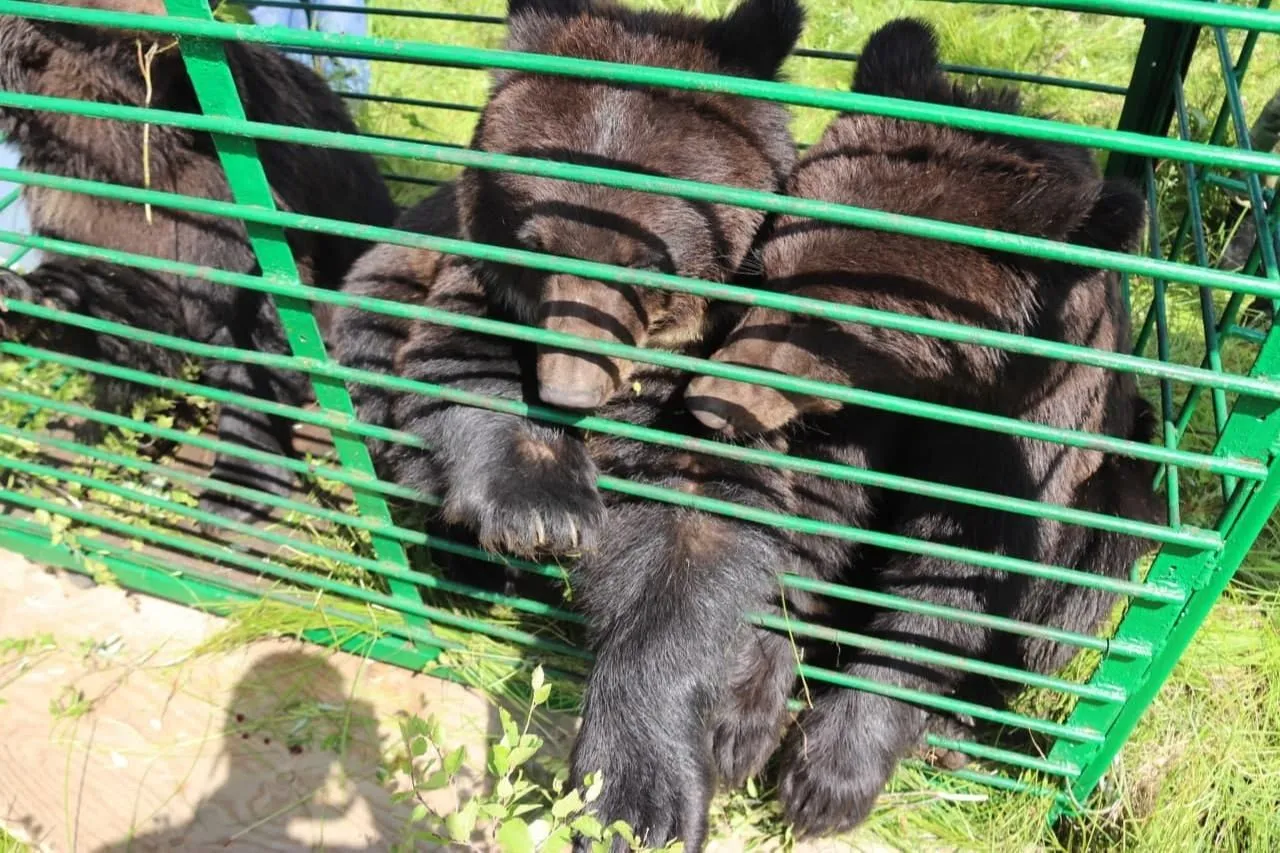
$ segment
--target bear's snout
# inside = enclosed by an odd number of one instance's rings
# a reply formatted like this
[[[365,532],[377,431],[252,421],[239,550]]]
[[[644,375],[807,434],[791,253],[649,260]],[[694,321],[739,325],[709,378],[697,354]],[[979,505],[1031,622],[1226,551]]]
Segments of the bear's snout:
[[[602,407],[611,399],[619,384],[618,374],[615,365],[605,357],[583,352],[574,352],[540,347],[537,362],[537,371],[540,399],[547,404],[574,410],[593,410]]]
[[[728,437],[758,434],[780,429],[798,414],[798,410],[787,395],[774,389],[702,375],[691,382],[685,392],[685,406],[703,425]]]

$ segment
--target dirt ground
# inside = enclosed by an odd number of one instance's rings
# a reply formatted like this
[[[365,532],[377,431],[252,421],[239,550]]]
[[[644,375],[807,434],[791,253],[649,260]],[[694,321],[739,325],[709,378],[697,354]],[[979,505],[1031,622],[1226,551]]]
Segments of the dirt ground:
[[[262,641],[224,653],[197,653],[198,646],[225,626],[220,620],[177,605],[107,587],[88,586],[69,575],[41,569],[9,554],[0,555],[0,738],[0,827],[46,851],[218,851],[380,850],[400,837],[410,806],[397,806],[376,777],[383,749],[397,740],[396,714],[437,715],[450,736],[481,763],[491,710],[481,695],[451,683],[293,641]],[[437,791],[438,805],[449,808],[454,792]],[[349,735],[345,749],[336,747],[342,734]]]
[[[486,741],[495,712],[481,694],[449,682],[295,641],[267,640],[221,652],[200,648],[227,623],[184,607],[36,566],[17,556],[0,551],[0,828],[39,850],[55,853],[151,853],[155,851],[385,851],[401,837],[412,806],[396,804],[377,774],[387,748],[398,741],[397,714],[435,715],[453,743],[468,748],[460,789],[435,791],[434,808],[449,808],[482,780]],[[800,846],[808,853],[856,849],[844,841]],[[712,853],[744,850],[742,843],[718,841]]]

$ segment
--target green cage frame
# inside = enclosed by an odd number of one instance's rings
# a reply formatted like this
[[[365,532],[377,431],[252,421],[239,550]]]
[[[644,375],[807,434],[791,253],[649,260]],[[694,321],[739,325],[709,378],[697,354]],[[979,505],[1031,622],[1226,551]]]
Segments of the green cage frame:
[[[167,0],[168,18],[0,0],[0,14],[176,35],[203,113],[192,114],[0,91],[0,106],[173,126],[211,134],[232,190],[233,203],[0,168],[0,180],[243,220],[260,263],[261,275],[238,274],[25,234],[0,232],[0,241],[21,247],[2,264],[10,267],[34,248],[200,278],[273,296],[293,354],[282,356],[196,343],[32,304],[9,302],[8,311],[150,342],[195,356],[287,367],[310,375],[318,409],[301,409],[7,341],[0,351],[29,372],[52,367],[59,378],[43,393],[0,387],[0,401],[30,412],[18,425],[0,423],[4,445],[42,455],[4,452],[0,502],[17,511],[0,516],[0,545],[45,563],[94,574],[106,568],[123,586],[217,612],[260,599],[312,608],[321,618],[305,637],[432,674],[466,680],[441,654],[464,647],[468,632],[524,647],[570,669],[589,655],[562,639],[459,612],[424,590],[571,624],[581,619],[567,609],[489,592],[422,572],[411,556],[426,534],[395,524],[391,501],[431,499],[377,479],[364,441],[375,438],[414,444],[409,435],[357,420],[345,383],[357,381],[645,441],[1150,538],[1161,548],[1146,574],[1122,580],[757,510],[602,476],[600,488],[729,516],[1108,590],[1129,604],[1111,637],[1088,636],[797,577],[783,583],[823,595],[935,615],[1062,642],[1098,656],[1086,680],[1029,673],[912,646],[765,616],[753,617],[759,625],[972,671],[1059,694],[1071,703],[1064,718],[1045,718],[863,681],[802,664],[805,677],[882,694],[1051,737],[1046,754],[931,737],[932,745],[965,753],[991,766],[950,772],[967,781],[1055,797],[1068,810],[1091,794],[1280,502],[1280,331],[1240,320],[1247,296],[1280,302],[1280,206],[1265,177],[1280,175],[1280,154],[1251,151],[1239,88],[1260,37],[1280,34],[1280,18],[1264,0],[1251,7],[1185,0],[1000,0],[1000,4],[1140,17],[1147,22],[1128,87],[970,66],[946,66],[952,72],[1124,97],[1117,129],[1102,129],[785,84],[470,47],[251,26],[215,21],[206,0]],[[647,85],[728,92],[809,108],[859,111],[1077,144],[1110,152],[1106,170],[1145,185],[1153,213],[1162,200],[1155,161],[1177,163],[1187,203],[1175,234],[1163,234],[1154,214],[1147,255],[1125,255],[907,216],[727,187],[468,150],[454,144],[372,134],[350,135],[247,122],[223,52],[224,39],[263,43],[294,51],[478,69],[504,68]],[[496,169],[742,206],[1109,269],[1151,284],[1151,304],[1137,320],[1134,354],[1120,354],[672,276],[278,211],[255,148],[257,140],[287,141],[479,169]],[[283,233],[285,228],[349,236],[810,314],[1134,373],[1159,389],[1163,441],[1146,445],[750,369],[304,286]],[[1155,461],[1168,499],[1169,523],[1155,525],[735,446],[344,368],[329,360],[312,308],[315,303],[345,306],[730,378],[880,409]],[[33,425],[41,412],[69,416],[187,447],[266,461],[345,489],[354,507],[350,513],[291,498],[253,495],[266,503],[361,537],[368,551],[355,553],[265,528],[229,522],[146,489],[67,469],[68,457],[244,497],[248,491],[175,467],[91,446]],[[132,380],[163,391],[280,415],[332,435],[333,461],[283,459],[151,421],[93,410],[57,393],[78,372]],[[266,556],[214,544],[186,533],[140,527],[81,502],[19,488],[33,479],[219,526],[279,550]],[[1243,270],[1213,268],[1207,252],[1202,207],[1206,186],[1247,197],[1258,239]],[[1205,142],[1193,141],[1183,83],[1202,28],[1214,42],[1226,95]],[[1171,285],[1196,289],[1206,352],[1199,365],[1171,362],[1166,297]],[[1210,517],[1184,520],[1178,485],[1184,476],[1218,478],[1222,500]],[[288,553],[348,565],[380,580],[371,587],[294,567]],[[491,556],[469,546],[433,540],[431,546],[559,579],[561,568]],[[501,17],[371,7],[363,13],[501,25]],[[480,105],[359,94],[348,98],[473,113]],[[1186,450],[1190,424],[1208,396],[1212,447]],[[856,54],[801,49],[799,56],[848,63]],[[225,565],[283,582],[271,587],[214,568]],[[1222,352],[1228,344],[1246,349],[1243,368],[1232,369]],[[1237,52],[1227,41],[1230,29],[1247,32]],[[390,173],[388,180],[430,184],[434,180]],[[16,189],[0,198],[0,211],[18,200]],[[272,0],[261,5],[299,7],[297,0]],[[311,2],[314,10],[353,11]],[[162,554],[184,555],[178,568]]]

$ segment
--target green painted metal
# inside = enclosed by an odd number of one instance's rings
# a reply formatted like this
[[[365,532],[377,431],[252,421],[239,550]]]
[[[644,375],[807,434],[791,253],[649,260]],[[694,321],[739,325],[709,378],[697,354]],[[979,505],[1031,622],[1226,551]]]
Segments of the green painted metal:
[[[919,495],[943,498],[961,503],[1020,514],[1038,516],[1097,529],[1128,533],[1160,542],[1216,550],[1222,546],[1221,536],[1212,531],[1191,528],[1177,529],[1066,507],[1054,506],[966,488],[943,486],[929,481],[850,466],[799,458],[771,451],[711,441],[601,418],[586,419],[586,429],[747,462]],[[169,391],[206,398],[214,402],[234,404],[329,429],[343,428],[354,434],[420,448],[425,446],[419,438],[401,431],[356,422],[350,424],[329,414],[276,403],[183,380],[171,379],[21,344],[0,343],[0,352],[58,364],[87,373],[128,380]],[[548,412],[550,421],[579,425],[585,419],[559,412]],[[441,391],[421,382],[404,386],[425,396],[442,396]],[[503,407],[499,409],[519,414],[523,409]]]
[[[1173,88],[1179,84],[1190,65],[1200,27],[1170,20],[1148,19],[1135,61],[1133,75],[1127,88],[1130,95],[1126,99],[1117,125],[1119,129],[1151,136],[1164,137],[1173,116]],[[1126,177],[1135,182],[1142,180],[1147,161],[1141,157],[1118,152],[1108,158],[1106,169],[1108,176]]]
[[[1267,173],[1275,172],[1277,157],[1223,147],[1191,144],[1128,132],[1082,127],[1054,121],[909,102],[895,99],[742,78],[571,58],[418,42],[406,43],[393,40],[192,20],[158,19],[151,16],[44,5],[23,0],[0,0],[0,14],[15,14],[34,19],[121,27],[140,31],[270,44],[286,48],[337,45],[369,57],[464,68],[499,68],[610,81],[617,83],[719,92],[801,106],[843,111],[857,111],[964,128],[1049,140],[1149,156],[1185,159],[1225,167]],[[1196,0],[1131,0],[1114,5],[1150,6],[1151,16],[1179,19],[1188,6],[1198,9],[1206,23],[1246,27],[1263,32],[1280,32],[1280,18],[1252,8],[1201,4]],[[1072,6],[1092,6],[1105,12],[1114,4],[1071,2]]]
[[[511,172],[626,189],[794,215],[863,228],[893,232],[1138,275],[1155,276],[1271,298],[1280,298],[1280,288],[1250,276],[1084,247],[899,214],[775,194],[586,166],[421,143],[414,143],[123,106],[0,92],[0,105],[172,126],[397,157],[406,157],[450,165]],[[219,206],[227,203],[1,168],[0,179],[162,205],[195,210],[257,222],[280,223],[303,230],[316,230],[325,219]],[[681,277],[578,261],[553,268],[536,253],[495,247],[491,254],[480,254],[473,243],[419,235],[411,245],[462,255],[489,258],[540,269],[556,269],[605,280],[680,289]],[[407,245],[405,236],[383,229],[336,222],[324,231]],[[733,287],[692,289],[687,291],[735,301]],[[1280,172],[1280,156],[1266,155],[1275,163],[1256,167],[1263,172]],[[770,294],[759,293],[753,304],[766,304]],[[975,329],[972,334],[995,334]]]
[[[534,656],[577,672],[590,658],[573,640],[583,621],[572,609],[440,577],[409,551],[426,547],[550,579],[564,578],[561,566],[512,559],[427,535],[388,504],[436,506],[437,499],[376,478],[364,441],[374,439],[422,448],[413,435],[356,420],[345,383],[358,382],[679,449],[1152,539],[1162,547],[1149,571],[1126,581],[760,510],[613,477],[600,477],[601,489],[816,535],[836,537],[1116,593],[1128,606],[1112,636],[1096,637],[795,576],[779,578],[784,588],[1063,643],[1095,654],[1099,665],[1081,682],[766,614],[748,615],[764,629],[974,673],[1061,697],[1070,711],[1044,717],[915,691],[802,664],[805,680],[870,692],[1051,737],[1048,755],[930,735],[929,744],[971,755],[984,766],[951,774],[975,784],[1050,797],[1065,811],[1089,798],[1280,501],[1280,332],[1241,319],[1247,296],[1280,300],[1280,204],[1263,179],[1280,173],[1280,155],[1248,150],[1240,86],[1259,41],[1280,32],[1280,20],[1263,0],[1254,7],[1184,0],[1005,0],[1005,4],[1144,17],[1145,31],[1127,87],[975,66],[948,66],[955,73],[1125,97],[1113,130],[759,81],[478,48],[225,24],[213,20],[206,0],[166,0],[167,18],[13,0],[0,0],[0,14],[176,35],[201,108],[199,115],[0,91],[0,106],[178,127],[210,134],[232,190],[230,202],[1,168],[0,179],[242,221],[261,264],[259,276],[214,270],[50,238],[0,232],[0,240],[15,246],[200,277],[272,300],[287,332],[291,353],[277,355],[198,343],[36,305],[10,303],[9,311],[92,331],[125,336],[195,356],[298,370],[311,378],[318,407],[298,408],[16,343],[0,343],[0,365],[20,363],[14,383],[1,389],[0,426],[0,500],[13,511],[0,517],[0,543],[49,564],[93,574],[104,567],[126,586],[223,615],[264,601],[306,615],[302,638],[463,682],[470,677],[440,656],[473,653],[476,640],[512,667]],[[815,109],[854,110],[1109,150],[1108,171],[1144,183],[1153,212],[1172,190],[1186,195],[1177,226],[1152,217],[1148,252],[1132,256],[860,208],[614,170],[476,152],[455,145],[388,135],[330,133],[247,122],[224,59],[222,40],[272,44],[303,53],[355,56],[471,69],[505,68],[630,84],[722,92]],[[1110,353],[930,320],[464,241],[421,236],[276,210],[257,154],[257,140],[310,144],[458,167],[508,171],[727,204],[1119,271],[1129,293],[1151,294],[1132,354]],[[1163,441],[1153,446],[777,374],[304,286],[283,229],[341,235],[702,296],[1132,373],[1158,389]],[[1157,462],[1170,522],[1157,525],[708,440],[341,367],[329,359],[312,311],[323,303],[750,382],[884,410]],[[221,441],[160,419],[97,412],[75,399],[75,379],[99,375],[141,383],[163,393],[279,415],[332,437],[333,452],[322,459],[286,459]],[[342,504],[262,494],[211,479],[162,456],[154,459],[84,442],[50,428],[51,418],[66,416],[166,444],[272,462],[341,495]],[[1239,272],[1216,268],[1206,222],[1209,192],[1224,189],[1247,198],[1261,240]],[[1195,139],[1184,91],[1200,30],[1213,40],[1226,93],[1206,140]],[[183,496],[208,488],[264,502],[292,521],[268,527],[229,522],[193,507]],[[1193,287],[1204,351],[1197,365],[1174,362],[1169,297]],[[502,18],[427,8],[393,9],[372,5],[365,13],[497,27]],[[367,93],[349,100],[474,114],[477,104]],[[1208,474],[1222,484],[1212,518],[1184,510],[1183,497]],[[855,53],[801,48],[802,62],[856,62]],[[217,543],[196,532],[197,521],[219,528],[245,547]],[[1225,27],[1250,29],[1233,58]],[[429,186],[437,179],[390,172],[388,180]],[[17,200],[16,190],[0,198],[0,210]],[[297,0],[270,0],[266,5],[298,7]]]
[[[728,364],[547,331],[491,319],[456,315],[433,309],[303,287],[285,287],[260,277],[205,270],[144,257],[84,247],[65,241],[14,235],[15,241],[54,248],[67,254],[101,256],[143,268],[187,269],[206,278],[264,292],[304,296],[312,301],[351,306],[519,340],[607,355],[806,394],[887,411],[1116,454],[1256,480],[1265,478],[1266,467],[1255,461],[1158,448],[1128,440],[1043,425]],[[67,313],[39,305],[14,303],[9,310],[94,330],[129,334],[135,338],[203,356],[285,368],[439,396],[450,400],[584,427],[601,421],[510,401],[496,401],[481,396],[309,360],[285,360],[277,356],[185,341],[170,336],[128,329],[119,324]],[[256,212],[238,209],[239,217],[307,224],[316,220],[283,213]],[[605,279],[614,267],[583,262],[552,264],[532,260],[522,265],[538,268],[568,267],[606,270],[590,277]],[[187,204],[171,206],[209,212],[237,209],[201,199],[187,199]],[[482,257],[491,254],[480,244],[450,241],[461,244],[456,254]],[[502,250],[498,256],[510,262],[551,257],[537,254]],[[119,189],[122,197],[165,201],[166,194]],[[437,237],[414,240],[410,234],[388,231],[397,243],[437,242]],[[46,183],[35,176],[14,173],[19,180],[32,184]],[[332,232],[342,233],[368,229],[340,228],[335,220]],[[92,187],[94,182],[78,182],[75,186]],[[66,178],[51,182],[67,187]],[[724,286],[717,286],[707,293],[719,293]]]
[[[245,113],[221,43],[194,36],[180,38],[181,53],[203,114],[245,120]],[[237,203],[266,210],[276,210],[271,188],[260,162],[254,140],[229,134],[215,133],[211,136],[226,174],[232,197]],[[284,292],[273,297],[294,357],[323,360],[327,357],[319,326],[308,302]],[[301,286],[298,270],[282,228],[246,221],[248,236],[264,276],[288,285]],[[343,466],[371,480],[376,478],[371,457],[362,439],[339,427],[332,432],[336,455]],[[313,375],[312,386],[320,407],[352,419],[356,414],[344,383]],[[165,0],[169,15],[176,19],[185,18],[213,22],[213,13],[207,0]],[[408,568],[408,556],[402,544],[375,532],[371,536],[373,548],[381,560],[398,567]],[[390,524],[391,514],[383,497],[356,486],[356,505],[360,513]],[[417,601],[419,593],[413,584],[402,579],[390,582],[391,594],[407,603]]]

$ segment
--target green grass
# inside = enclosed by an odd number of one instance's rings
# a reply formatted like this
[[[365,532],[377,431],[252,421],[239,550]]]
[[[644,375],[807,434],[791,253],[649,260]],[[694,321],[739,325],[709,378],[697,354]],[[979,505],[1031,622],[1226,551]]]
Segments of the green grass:
[[[0,828],[0,853],[27,853],[29,847],[12,836]]]

